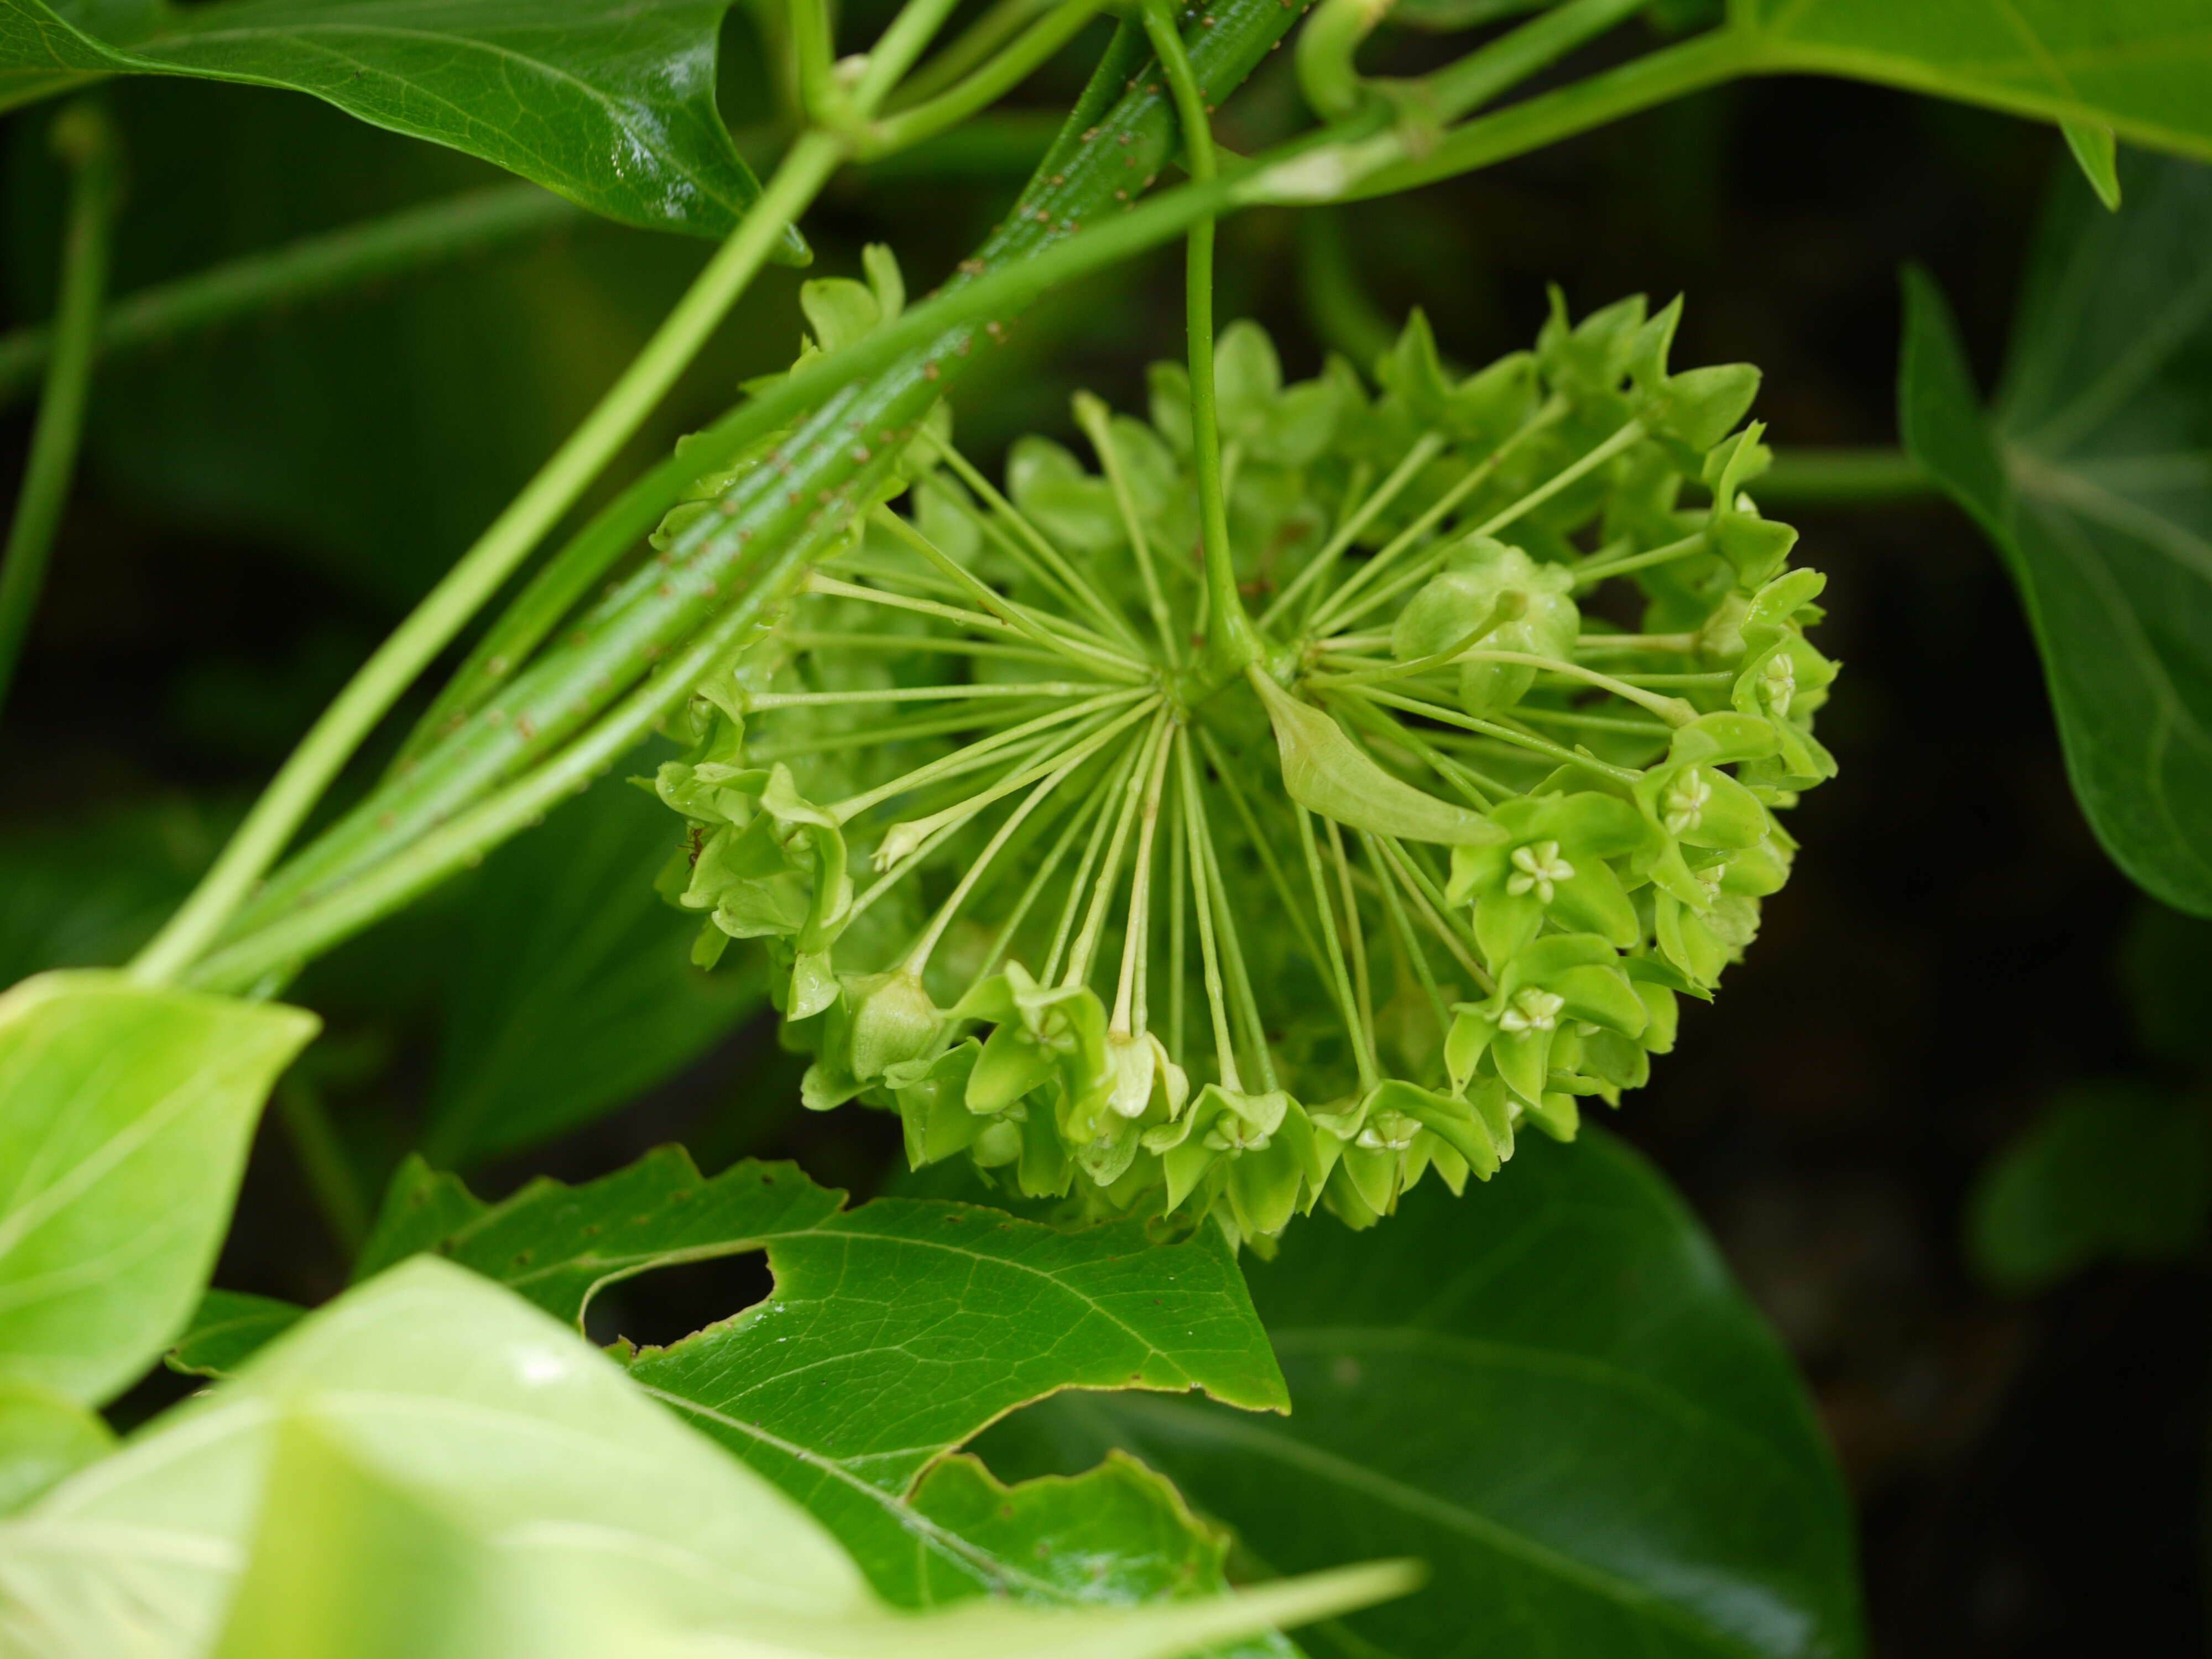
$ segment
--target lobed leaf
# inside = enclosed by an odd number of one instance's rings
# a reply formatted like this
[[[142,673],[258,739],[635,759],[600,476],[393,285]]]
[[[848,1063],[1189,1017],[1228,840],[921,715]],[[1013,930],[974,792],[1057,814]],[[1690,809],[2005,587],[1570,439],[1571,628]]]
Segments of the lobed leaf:
[[[1229,1522],[1256,1559],[1286,1572],[1346,1548],[1418,1550],[1436,1569],[1425,1592],[1354,1620],[1334,1651],[1367,1656],[1466,1656],[1536,1650],[1565,1654],[1846,1656],[1863,1650],[1849,1504],[1791,1365],[1679,1198],[1642,1159],[1602,1133],[1588,1130],[1572,1147],[1537,1142],[1519,1153],[1516,1176],[1461,1205],[1431,1187],[1409,1194],[1392,1224],[1352,1237],[1296,1229],[1273,1262],[1251,1266],[1252,1292],[1284,1363],[1296,1409],[1285,1418],[1251,1418],[1193,1401],[1086,1395],[1045,1403],[986,1437],[981,1453],[1002,1473],[1077,1466],[1117,1445],[1170,1475],[1202,1511]]]
[[[1071,1615],[982,1604],[928,1618],[898,1615],[881,1604],[830,1537],[773,1486],[648,1403],[605,1358],[516,1297],[443,1262],[421,1260],[356,1287],[267,1350],[245,1372],[0,1527],[0,1638],[58,1659],[131,1652],[160,1659],[216,1650],[232,1659],[301,1650],[302,1635],[330,1637],[312,1650],[353,1655],[443,1654],[548,1652],[854,1654],[902,1659],[1055,1654],[1137,1659],[1328,1612],[1404,1586],[1402,1569],[1361,1570],[1244,1596]]]

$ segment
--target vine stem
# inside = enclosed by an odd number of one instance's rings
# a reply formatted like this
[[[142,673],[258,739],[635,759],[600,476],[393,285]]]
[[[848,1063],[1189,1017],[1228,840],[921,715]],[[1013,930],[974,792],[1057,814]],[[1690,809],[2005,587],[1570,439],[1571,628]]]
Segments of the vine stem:
[[[1187,240],[1186,301],[1194,455],[1198,483],[1205,572],[1212,619],[1207,654],[1211,675],[1228,677],[1262,657],[1262,645],[1238,594],[1227,526],[1216,401],[1212,297],[1215,222],[1210,214],[1190,226]],[[1170,0],[1145,0],[1142,19],[1174,100],[1183,135],[1186,161],[1194,184],[1202,188],[1213,184],[1218,173],[1206,103],[1174,18]]]
[[[117,191],[117,145],[112,128],[96,105],[82,101],[62,112],[52,126],[52,145],[72,170],[71,194],[63,252],[54,348],[0,572],[0,708],[5,701],[40,594],[75,466],[94,359],[108,269]]]
[[[410,275],[592,220],[586,210],[535,185],[520,183],[468,191],[246,256],[121,297],[106,308],[99,332],[99,358],[104,362],[266,310],[356,290],[385,278]],[[0,406],[32,384],[55,349],[56,329],[39,325],[0,337]]]
[[[828,180],[843,156],[842,143],[828,135],[810,132],[798,140],[750,210],[635,359],[572,435],[338,695],[287,761],[191,896],[128,969],[140,983],[160,984],[173,979],[204,951],[289,842],[331,781],[410,684],[489,599],[638,428],[774,251],[785,232]]]

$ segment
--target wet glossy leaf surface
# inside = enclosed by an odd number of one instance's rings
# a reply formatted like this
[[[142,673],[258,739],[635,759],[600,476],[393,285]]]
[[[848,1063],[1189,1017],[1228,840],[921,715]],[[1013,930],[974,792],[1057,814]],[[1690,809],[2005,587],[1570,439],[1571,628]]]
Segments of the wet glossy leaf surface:
[[[623,222],[719,236],[760,192],[714,106],[716,41],[726,0],[241,0],[186,9],[127,4],[8,0],[0,8],[0,106],[42,96],[101,73],[172,74],[282,87],[310,93],[369,123],[479,155]]]

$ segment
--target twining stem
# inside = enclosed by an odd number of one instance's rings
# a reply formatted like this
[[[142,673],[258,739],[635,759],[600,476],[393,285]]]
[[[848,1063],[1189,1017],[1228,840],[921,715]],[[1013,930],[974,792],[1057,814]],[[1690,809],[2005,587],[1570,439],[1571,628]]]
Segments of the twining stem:
[[[1411,88],[1438,120],[1454,120],[1487,103],[1574,49],[1644,9],[1644,0],[1566,0],[1548,11],[1413,83]]]
[[[632,691],[588,732],[530,774],[496,792],[467,812],[439,826],[395,854],[233,944],[192,963],[179,978],[195,988],[236,992],[255,986],[265,976],[307,959],[421,895],[588,784],[685,698],[700,678],[726,665],[754,620],[748,610],[735,606],[667,662],[661,672]]]
[[[952,87],[935,97],[873,122],[860,137],[856,158],[863,161],[910,147],[963,122],[999,100],[1049,59],[1103,9],[1104,0],[1065,0],[1022,33],[1018,39]]]
[[[118,146],[112,125],[96,104],[82,100],[66,108],[52,124],[52,145],[71,171],[70,197],[64,235],[54,347],[0,571],[0,709],[6,698],[40,592],[75,467],[96,352],[117,198]]]
[[[895,112],[915,107],[962,81],[975,69],[994,55],[1000,46],[1053,7],[1053,0],[998,0],[984,13],[902,81],[885,102]]]
[[[1751,487],[1762,504],[1796,506],[1873,506],[1939,498],[1940,488],[1915,459],[1900,451],[1879,448],[1820,448],[1778,449],[1773,464]]]
[[[760,197],[641,352],[583,422],[327,708],[259,799],[192,895],[129,967],[132,977],[149,985],[167,982],[207,949],[363,739],[412,681],[479,609],[638,428],[769,256],[785,231],[826,183],[843,153],[836,139],[811,132],[796,142]]]
[[[469,191],[222,263],[173,281],[121,296],[106,309],[98,332],[98,356],[103,364],[257,313],[357,290],[384,281],[458,263],[501,246],[593,222],[587,211],[536,185],[515,183]],[[55,348],[56,328],[41,325],[0,337],[0,406],[33,383]]]
[[[1209,617],[1207,653],[1211,674],[1224,678],[1260,659],[1263,647],[1237,590],[1233,550],[1230,544],[1217,411],[1212,303],[1214,225],[1210,216],[1192,225],[1187,240],[1186,299],[1194,462],[1197,479]],[[1214,181],[1218,171],[1208,110],[1177,28],[1170,0],[1144,0],[1143,21],[1173,96],[1183,137],[1186,163],[1194,183],[1203,186]]]

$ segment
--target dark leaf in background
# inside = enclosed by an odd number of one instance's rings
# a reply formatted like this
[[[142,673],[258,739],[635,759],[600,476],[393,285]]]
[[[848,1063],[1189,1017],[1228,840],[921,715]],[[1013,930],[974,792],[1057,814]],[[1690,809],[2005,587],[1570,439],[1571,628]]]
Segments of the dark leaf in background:
[[[2212,924],[2148,903],[2140,905],[2122,945],[2120,967],[2139,1043],[2161,1061],[2201,1073],[2212,1073]]]
[[[2061,175],[2030,271],[1994,424],[1984,423],[1948,309],[1929,278],[1909,273],[1899,399],[1905,443],[1995,541],[2018,586],[2041,650],[2073,787],[2099,839],[2122,869],[2157,899],[2191,914],[2212,915],[2212,170],[2185,162],[2124,158],[2123,208],[2108,214],[2070,167]]]
[[[39,971],[58,967],[118,966],[150,937],[212,859],[233,817],[177,796],[48,826],[15,830],[0,837],[0,989]]]
[[[1289,1379],[1293,1410],[1285,1418],[1245,1416],[1188,1400],[1072,1395],[1031,1409],[983,1439],[981,1454],[1002,1474],[1081,1466],[1117,1445],[1170,1475],[1199,1510],[1229,1522],[1255,1558],[1279,1572],[1364,1553],[1418,1554],[1433,1568],[1427,1589],[1307,1638],[1314,1653],[1425,1659],[1507,1653],[1848,1656],[1863,1650],[1850,1510],[1799,1381],[1783,1351],[1665,1180],[1615,1139],[1590,1131],[1573,1147],[1528,1144],[1500,1179],[1462,1200],[1424,1188],[1383,1224],[1353,1236],[1321,1221],[1291,1230],[1276,1261],[1249,1264],[1251,1291]]]
[[[757,951],[738,952],[711,975],[692,965],[689,953],[697,921],[668,907],[653,890],[653,877],[680,846],[665,808],[618,776],[610,776],[488,860],[441,943],[441,1040],[424,1137],[426,1154],[439,1165],[463,1165],[538,1144],[624,1103],[683,1066],[765,1003]]]
[[[2165,1261],[2186,1257],[2203,1244],[2212,1190],[2212,1115],[2204,1104],[2136,1081],[2083,1086],[2063,1096],[1983,1170],[1969,1204],[1966,1244],[1976,1269],[1993,1285],[2018,1293],[2046,1288],[2099,1261]]]
[[[716,48],[726,0],[459,0],[428,7],[406,0],[240,0],[183,8],[142,0],[7,0],[0,7],[0,108],[36,99],[106,73],[175,75],[307,91],[369,124],[476,155],[627,224],[721,236],[759,194],[759,185],[734,147],[715,105]]]
[[[204,1294],[184,1334],[163,1358],[171,1370],[216,1379],[233,1374],[252,1353],[297,1322],[307,1311],[295,1304],[264,1296],[211,1289]]]

